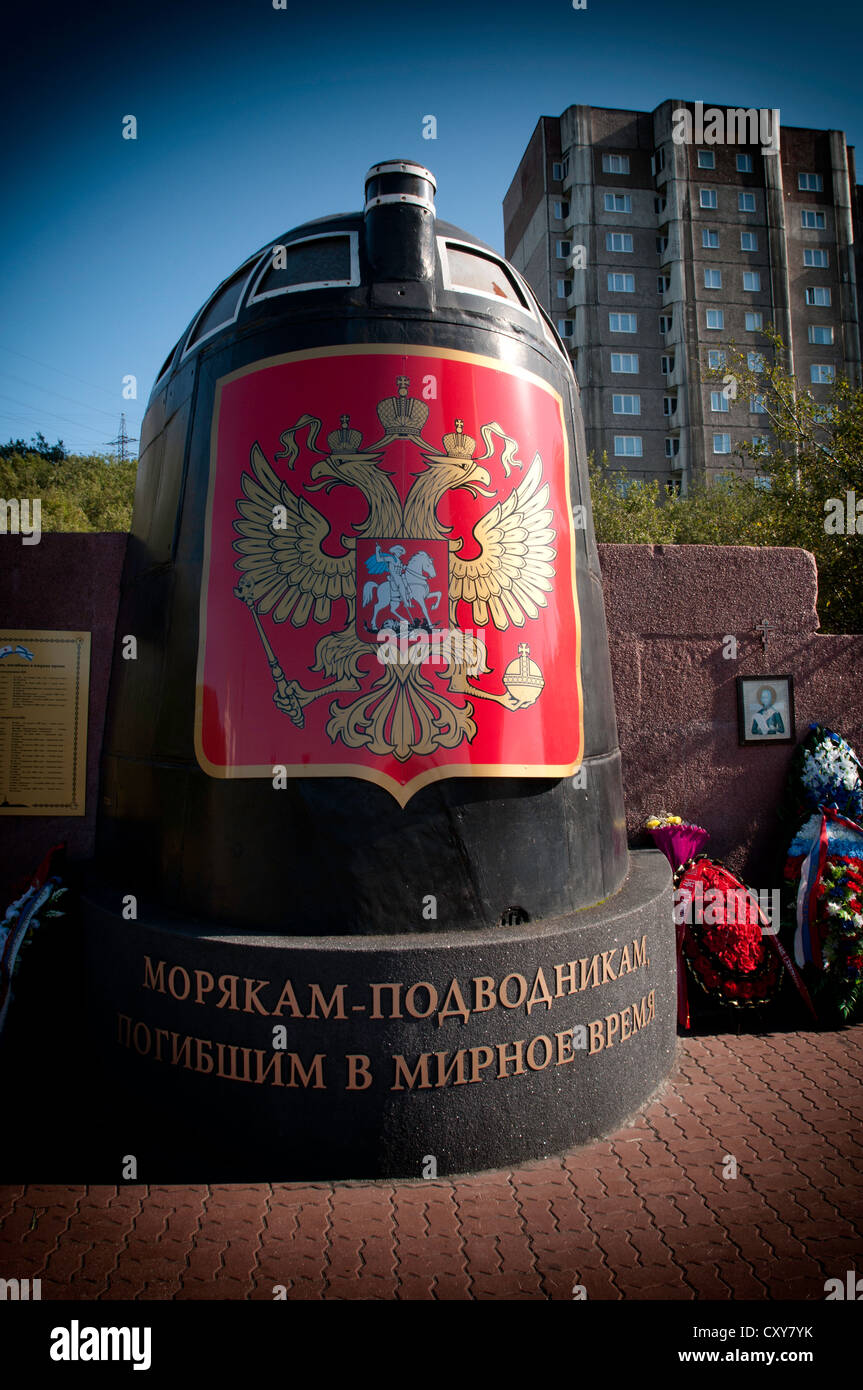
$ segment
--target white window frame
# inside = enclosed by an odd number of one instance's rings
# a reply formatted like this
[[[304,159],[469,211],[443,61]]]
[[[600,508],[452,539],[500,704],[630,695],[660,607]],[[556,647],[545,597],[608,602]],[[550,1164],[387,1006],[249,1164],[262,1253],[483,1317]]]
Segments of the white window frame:
[[[830,286],[807,286],[805,289],[805,302],[807,306],[824,307],[832,307],[832,292]]]
[[[828,250],[823,248],[804,248],[803,259],[804,268],[828,268],[830,263]]]
[[[634,313],[628,313],[620,311],[611,311],[609,314],[609,331],[619,333],[637,333],[637,315]],[[613,320],[627,320],[631,326],[622,327],[619,323],[616,327]]]
[[[717,210],[718,206],[718,198],[717,191],[713,189],[700,188],[699,193],[699,206],[703,209]]]
[[[635,293],[635,275],[629,272],[608,271],[607,286],[609,292],[614,293]],[[633,282],[630,284],[626,284],[623,288],[617,287],[612,283],[615,278]]]
[[[754,414],[766,414],[766,407],[763,394],[750,395],[749,402],[749,413]]]
[[[638,375],[640,370],[639,354],[621,353],[611,353],[611,372],[615,374]],[[634,362],[634,367],[625,367],[621,365],[615,366],[615,358],[621,364],[624,360]]]
[[[738,211],[746,213],[754,213],[757,209],[755,193],[742,191],[738,193]]]
[[[835,381],[835,366],[831,364],[818,363],[810,365],[810,380],[812,384],[830,385]]]
[[[747,368],[754,373],[759,374],[763,372],[765,367],[764,356],[761,352],[753,351],[747,353]]]
[[[557,239],[555,253],[557,259],[568,260],[572,252],[572,244],[571,239]]]
[[[760,272],[756,271],[744,271],[743,276],[743,290],[746,292],[759,293],[761,290],[761,279]]]
[[[727,352],[723,349],[708,349],[708,367],[712,370],[719,370],[723,368],[727,365]]]
[[[798,173],[798,191],[806,191],[823,192],[823,175],[815,173]]]
[[[566,278],[558,278],[556,282],[556,297],[560,299],[567,299],[572,295],[573,282]]]
[[[753,172],[753,160],[751,154],[738,153],[736,157],[736,171],[739,173],[749,173]]]
[[[727,433],[713,433],[713,449],[712,451],[714,455],[729,455],[731,452],[731,436]],[[717,441],[721,441],[721,446],[717,448]]]
[[[608,153],[603,153],[602,158],[602,172],[620,175],[629,175],[630,171],[630,156]]]
[[[809,325],[808,330],[808,340],[810,344],[825,345],[834,345],[834,327],[831,325]],[[820,334],[830,336],[815,336]]]
[[[751,332],[763,330],[763,315],[762,311],[746,311],[745,316],[745,331]]]
[[[710,392],[710,407],[712,412],[717,413],[730,413],[730,405],[728,397],[724,394],[722,390],[718,390]]]
[[[801,210],[801,228],[809,230],[826,230],[826,214],[822,211],[805,208]]]
[[[632,233],[618,232],[610,232],[606,232],[605,243],[606,251],[618,254],[632,254],[634,249]],[[620,245],[616,245],[615,242],[620,242]]]
[[[631,435],[613,435],[615,457],[643,457],[643,437]],[[624,447],[631,443],[634,447],[630,448]]]
[[[740,236],[740,251],[753,252],[758,250],[758,241],[757,232],[753,231],[741,231]]]
[[[724,310],[720,309],[707,309],[706,313],[705,328],[710,331],[721,331],[725,328],[724,321]],[[710,322],[712,317],[719,321],[712,323]]]
[[[713,228],[702,228],[702,249],[718,249],[720,245],[720,235],[718,230]]]
[[[716,164],[715,155],[714,151],[699,149],[697,152],[697,165],[698,169],[715,170]]]
[[[568,200],[556,199],[553,202],[553,217],[557,220],[568,221],[570,206]]]
[[[720,269],[713,267],[703,267],[704,289],[722,289],[722,274]]]
[[[631,214],[632,210],[632,204],[631,195],[627,194],[619,194],[612,192],[606,192],[604,195],[604,211],[610,213],[627,214]],[[618,203],[623,206],[617,206]]]
[[[641,401],[640,394],[623,394],[615,393],[612,397],[612,413],[616,415],[628,415],[635,416],[641,414]],[[627,403],[634,403],[631,408],[627,408]]]

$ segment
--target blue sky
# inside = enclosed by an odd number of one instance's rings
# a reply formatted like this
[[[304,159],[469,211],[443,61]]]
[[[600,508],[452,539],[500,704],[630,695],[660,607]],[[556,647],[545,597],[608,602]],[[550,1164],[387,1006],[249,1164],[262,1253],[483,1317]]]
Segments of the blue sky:
[[[686,1],[587,0],[587,10],[574,11],[570,1],[406,0],[347,4],[342,0],[275,10],[271,0],[217,0],[80,8],[50,0],[19,20],[0,68],[6,129],[0,161],[0,440],[41,432],[79,452],[105,451],[125,409],[131,435],[137,435],[153,379],[169,349],[213,288],[254,250],[305,220],[361,206],[364,174],[372,163],[395,156],[417,157],[437,176],[437,213],[503,250],[502,199],[537,119],[578,103],[648,110],[669,96],[724,105],[780,107],[782,124],[843,129],[852,145],[863,141],[860,92],[861,12],[856,1],[818,7],[795,0],[698,6]],[[138,140],[121,139],[122,117],[137,116]],[[121,399],[124,375],[138,377],[138,400]],[[437,140],[422,139],[422,119],[437,117]]]

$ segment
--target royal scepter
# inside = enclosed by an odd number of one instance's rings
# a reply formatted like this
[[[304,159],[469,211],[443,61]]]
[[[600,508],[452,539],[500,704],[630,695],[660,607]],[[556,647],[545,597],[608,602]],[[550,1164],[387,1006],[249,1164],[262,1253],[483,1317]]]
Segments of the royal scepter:
[[[273,698],[278,708],[288,714],[294,724],[299,728],[304,728],[304,711],[296,695],[287,681],[274,651],[265,633],[255,606],[254,583],[250,575],[244,574],[233,591],[234,595],[244,602],[251,613],[268,661],[276,689]]]

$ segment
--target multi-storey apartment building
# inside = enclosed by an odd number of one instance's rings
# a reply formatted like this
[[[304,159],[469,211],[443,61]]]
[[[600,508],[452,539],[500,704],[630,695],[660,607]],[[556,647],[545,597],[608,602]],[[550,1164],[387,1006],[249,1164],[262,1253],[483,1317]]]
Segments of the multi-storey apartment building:
[[[860,380],[861,345],[855,252],[860,246],[853,152],[842,132],[780,127],[776,154],[763,141],[770,122],[764,113],[667,100],[650,113],[572,105],[558,118],[540,118],[504,201],[505,254],[537,291],[571,353],[581,390],[589,449],[613,467],[684,490],[693,477],[758,466],[735,455],[743,441],[770,441],[759,397],[734,398],[734,383],[723,381],[724,354],[732,342],[756,368],[769,348],[761,330],[773,323],[787,346],[786,365],[817,399],[828,394],[835,373]]]

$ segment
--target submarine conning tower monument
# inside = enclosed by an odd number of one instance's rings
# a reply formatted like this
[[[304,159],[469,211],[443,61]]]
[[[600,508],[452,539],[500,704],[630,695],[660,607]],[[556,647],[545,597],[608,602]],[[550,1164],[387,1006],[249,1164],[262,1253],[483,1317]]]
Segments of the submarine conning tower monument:
[[[363,211],[310,221],[265,246],[217,288],[164,363],[147,408],[122,592],[104,746],[97,851],[86,902],[90,1026],[97,1057],[142,1118],[139,1148],[166,1180],[419,1177],[430,1155],[440,1175],[541,1157],[607,1131],[637,1109],[669,1072],[675,1045],[675,953],[670,872],[661,854],[627,851],[611,674],[577,384],[559,337],[524,278],[494,251],[435,215],[435,177],[411,160],[387,160],[368,171]]]

